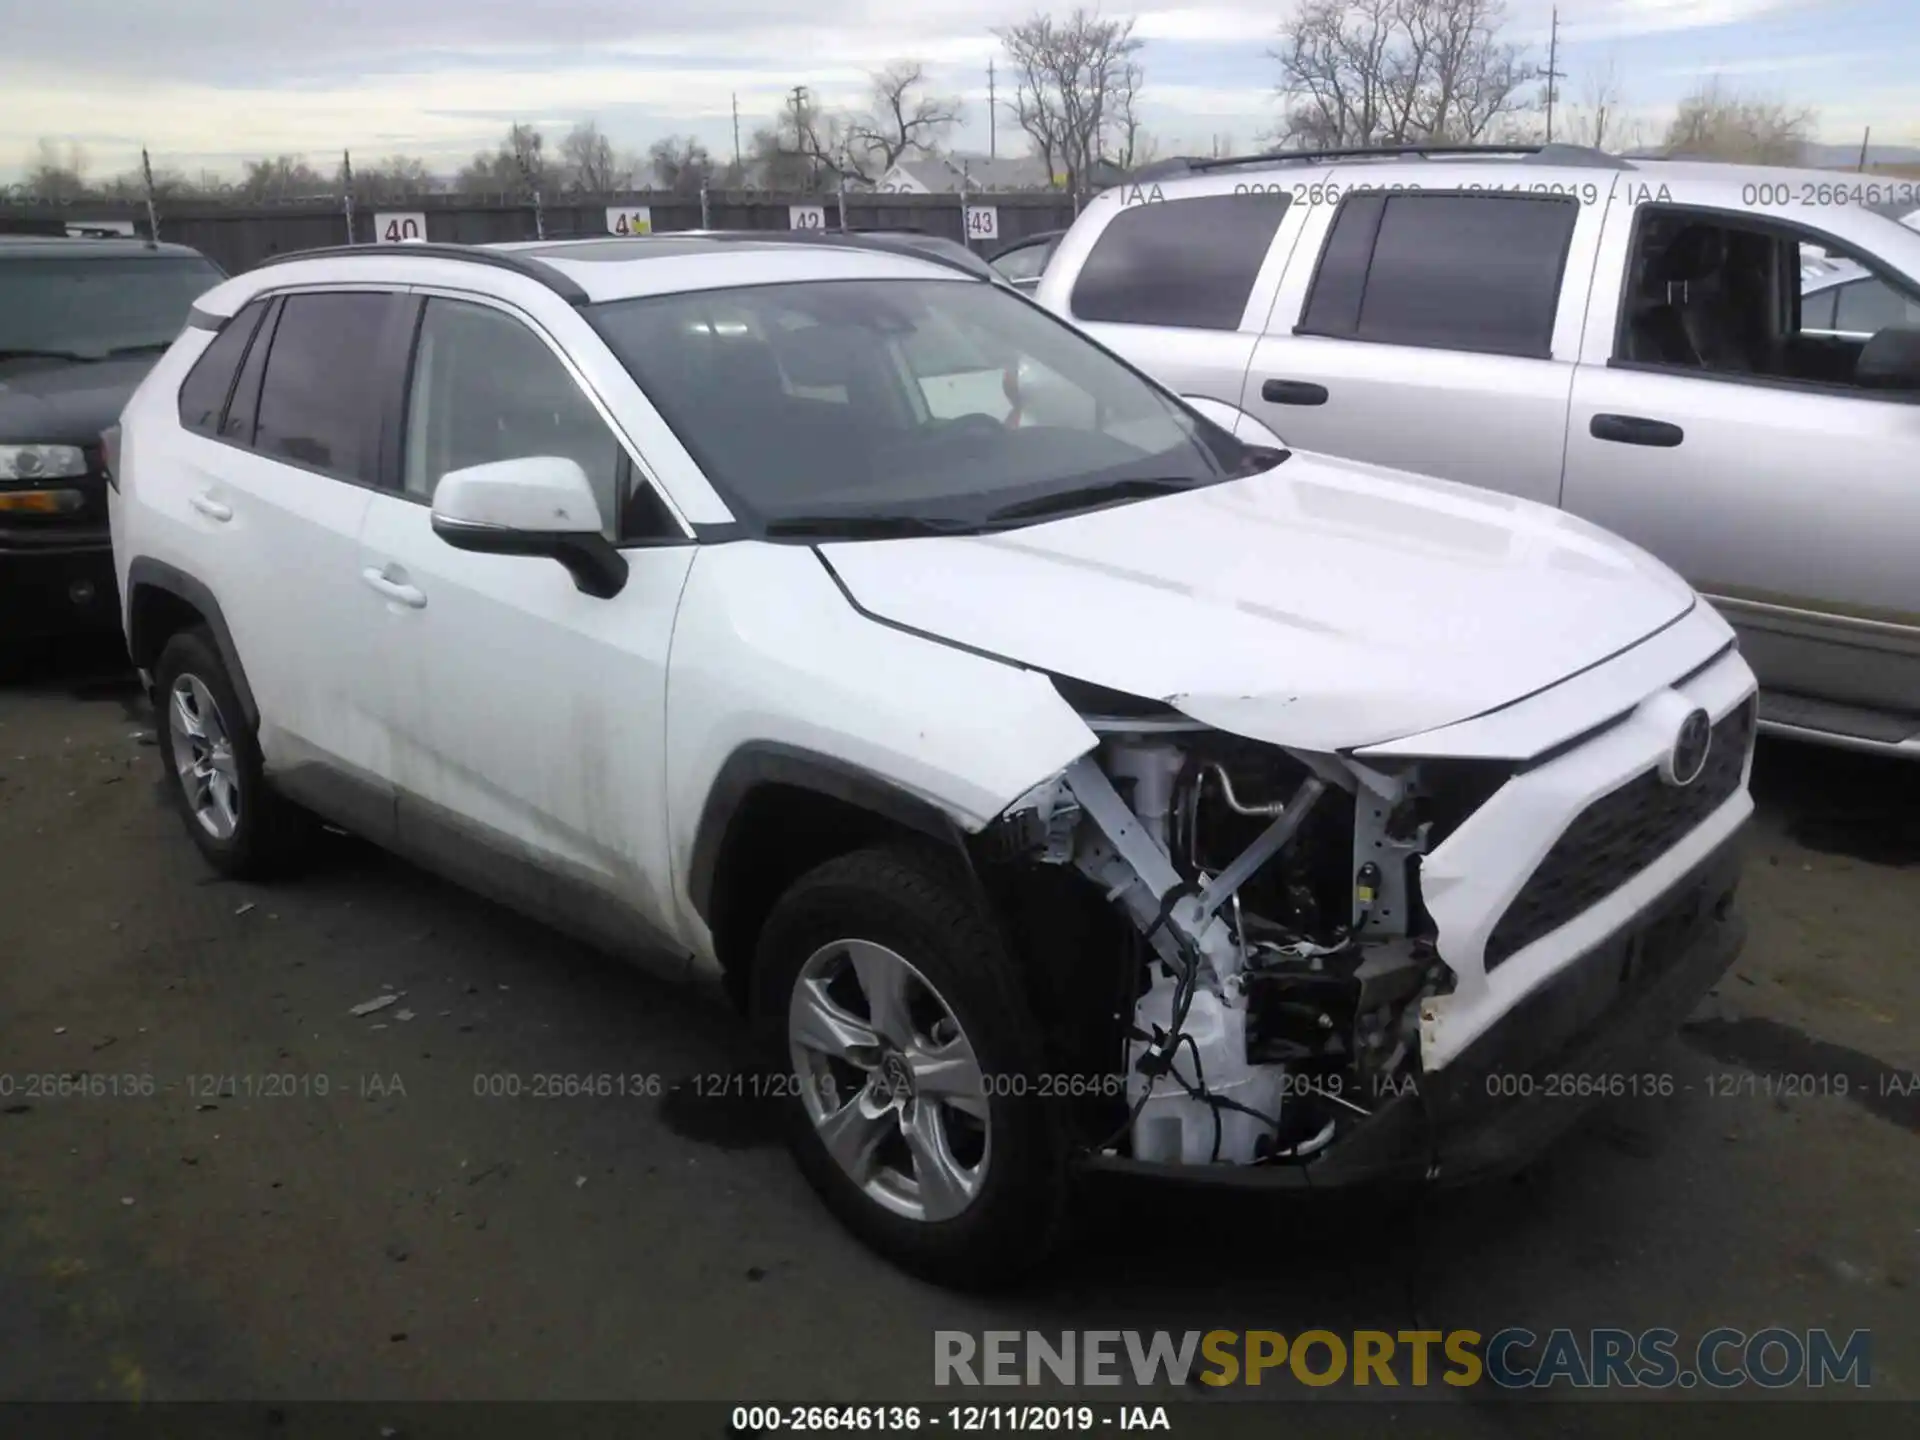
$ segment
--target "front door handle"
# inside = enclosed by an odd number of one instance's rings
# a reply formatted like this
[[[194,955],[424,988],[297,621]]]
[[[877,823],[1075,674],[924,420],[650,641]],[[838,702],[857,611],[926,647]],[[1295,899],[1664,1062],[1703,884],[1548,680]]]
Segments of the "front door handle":
[[[1662,421],[1630,415],[1599,413],[1591,418],[1589,429],[1594,438],[1618,443],[1665,448],[1677,447],[1683,442],[1684,432],[1680,426]]]
[[[415,609],[422,608],[427,604],[426,594],[415,586],[391,580],[381,569],[369,567],[362,570],[363,578],[370,587],[388,599]]]
[[[202,493],[193,495],[190,499],[190,503],[195,510],[213,520],[224,523],[231,520],[233,512],[230,507],[207,494]]]
[[[1270,403],[1289,405],[1316,406],[1325,404],[1329,397],[1326,387],[1317,383],[1275,379],[1264,381],[1261,392],[1262,399]]]

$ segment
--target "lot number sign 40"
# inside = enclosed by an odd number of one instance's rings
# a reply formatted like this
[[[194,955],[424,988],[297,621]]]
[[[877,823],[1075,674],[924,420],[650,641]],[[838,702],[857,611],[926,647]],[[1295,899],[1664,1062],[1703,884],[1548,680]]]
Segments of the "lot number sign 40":
[[[375,239],[377,243],[388,244],[423,241],[427,238],[426,215],[421,212],[381,212],[374,215]]]
[[[609,207],[606,212],[607,233],[618,236],[644,236],[652,233],[650,206],[629,206],[625,207]]]

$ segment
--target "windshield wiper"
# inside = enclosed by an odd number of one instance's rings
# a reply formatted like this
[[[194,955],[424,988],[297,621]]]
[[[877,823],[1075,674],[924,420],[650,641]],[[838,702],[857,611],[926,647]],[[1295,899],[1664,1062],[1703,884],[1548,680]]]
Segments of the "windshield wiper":
[[[173,342],[169,339],[114,347],[105,352],[104,358],[112,359],[138,355],[163,353],[170,348]]]
[[[947,536],[974,533],[980,528],[977,522],[902,514],[851,514],[847,515],[806,515],[776,518],[767,522],[764,528],[768,536],[816,537],[850,539],[905,538],[928,536]]]
[[[1204,479],[1168,476],[1151,478],[1143,477],[1116,479],[1075,489],[1052,493],[1000,507],[987,513],[986,519],[989,523],[1067,513],[1113,502],[1147,498],[1179,492],[1207,483]]]

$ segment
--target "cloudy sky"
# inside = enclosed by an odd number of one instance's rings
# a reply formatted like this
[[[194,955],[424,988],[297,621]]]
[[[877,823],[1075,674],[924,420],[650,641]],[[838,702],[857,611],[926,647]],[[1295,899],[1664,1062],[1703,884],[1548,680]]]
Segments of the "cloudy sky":
[[[695,133],[722,157],[732,154],[731,99],[737,95],[744,136],[774,113],[789,87],[804,83],[829,104],[857,102],[867,72],[898,56],[925,60],[940,88],[964,96],[970,120],[957,147],[987,148],[987,64],[998,48],[990,29],[1025,17],[1039,0],[512,0],[0,0],[0,180],[23,174],[43,138],[80,144],[96,177],[125,171],[148,145],[157,167],[235,170],[242,159],[267,153],[301,153],[329,170],[343,147],[360,162],[403,152],[451,169],[521,118],[558,133],[582,117],[596,117],[619,146],[640,148],[665,133]],[[1876,143],[1920,145],[1920,5],[1914,0],[1560,0],[1563,97],[1576,102],[1589,77],[1611,66],[1627,104],[1655,137],[1674,101],[1708,75],[1818,111],[1820,139],[1855,142],[1869,124]],[[1105,14],[1136,16],[1147,80],[1146,122],[1165,152],[1205,150],[1216,135],[1250,149],[1273,123],[1275,67],[1266,50],[1293,0],[1104,0]],[[1508,35],[1545,53],[1550,0],[1508,0]]]

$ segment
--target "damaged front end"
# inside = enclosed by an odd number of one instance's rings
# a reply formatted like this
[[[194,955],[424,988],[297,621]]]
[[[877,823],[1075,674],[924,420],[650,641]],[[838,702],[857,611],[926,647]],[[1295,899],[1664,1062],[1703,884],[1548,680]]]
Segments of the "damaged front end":
[[[1095,1150],[1158,1165],[1287,1165],[1328,1152],[1372,1114],[1378,1100],[1419,1086],[1421,1003],[1454,985],[1419,900],[1416,859],[1505,778],[1506,767],[1453,764],[1444,785],[1431,785],[1412,762],[1381,769],[1336,756],[1287,749],[1222,733],[1178,713],[1111,695],[1107,713],[1082,713],[1101,740],[1097,748],[1015,802],[983,836],[983,856],[1002,879],[1023,867],[1054,867],[1073,873],[1128,923],[1118,930],[1121,978],[1109,1028],[1090,1043],[1124,1059],[1124,1093],[1111,1086],[1103,1114],[1088,1119]]]
[[[1608,722],[1527,762],[1462,755],[1329,754],[1230,735],[1167,707],[1056,678],[1099,744],[1017,800],[978,836],[979,870],[1025,954],[1054,1054],[1075,1078],[1069,1093],[1090,1162],[1112,1168],[1174,1169],[1191,1178],[1316,1186],[1392,1178],[1462,1179],[1520,1165],[1600,1098],[1655,1083],[1635,1067],[1730,965],[1745,931],[1735,906],[1756,710],[1750,671],[1729,651]],[[1696,710],[1713,720],[1697,778],[1682,784],[1661,769],[1677,726]]]

